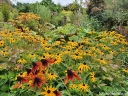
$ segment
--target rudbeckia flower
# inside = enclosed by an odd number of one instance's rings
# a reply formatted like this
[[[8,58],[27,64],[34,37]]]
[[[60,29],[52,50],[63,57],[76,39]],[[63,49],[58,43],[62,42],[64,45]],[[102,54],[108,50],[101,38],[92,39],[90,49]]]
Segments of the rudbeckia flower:
[[[52,92],[56,95],[54,96],[61,96],[61,92],[57,90],[56,90]]]
[[[89,91],[89,87],[88,84],[82,83],[84,84],[79,84],[78,86],[80,87],[78,87],[80,91],[84,91],[88,92]]]
[[[126,68],[122,70],[123,72],[128,73],[128,69]]]
[[[102,58],[101,58],[97,60],[100,62],[98,63],[103,64],[107,64],[107,62]]]
[[[4,41],[0,40],[0,47],[3,46],[4,46]]]
[[[90,77],[92,82],[95,82],[96,81],[95,74],[94,72],[90,72]]]
[[[57,76],[56,74],[52,73],[48,73],[47,76],[49,80],[56,80]]]
[[[55,59],[41,59],[41,61],[39,62],[32,62],[33,68],[32,66],[32,70],[34,73],[38,71],[41,71],[47,68],[49,64],[51,64],[55,62],[57,60]]]
[[[19,88],[22,87],[22,83],[27,83],[29,81],[24,77],[18,76],[17,79],[18,82],[13,86],[14,90],[15,88]]]
[[[55,95],[58,94],[54,91],[57,90],[51,86],[50,87],[46,86],[44,89],[44,90],[45,91],[40,93],[44,96],[61,96],[59,95]]]
[[[85,62],[84,63],[79,65],[78,69],[81,73],[82,72],[86,70],[87,72],[90,68]]]
[[[76,74],[78,73],[74,72],[70,69],[71,70],[67,70],[67,76],[65,76],[65,82],[64,80],[65,84],[70,80],[73,82],[75,77],[76,79],[81,80],[81,78]]]
[[[34,78],[32,78],[32,88],[38,87],[38,89],[41,89],[42,84],[45,84],[47,80],[41,76],[34,76]]]

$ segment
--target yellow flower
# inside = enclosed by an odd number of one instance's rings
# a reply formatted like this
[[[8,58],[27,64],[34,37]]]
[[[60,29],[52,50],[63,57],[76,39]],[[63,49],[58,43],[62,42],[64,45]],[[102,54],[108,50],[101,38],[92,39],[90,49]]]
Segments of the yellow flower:
[[[0,71],[2,69],[1,65],[0,67]]]
[[[30,54],[27,56],[30,58],[35,58],[36,56],[36,54],[32,54],[34,53]]]
[[[94,82],[96,81],[95,74],[94,72],[90,72],[91,81]]]
[[[46,86],[44,89],[44,92],[39,93],[42,94],[44,96],[56,96],[54,92],[56,89],[51,86],[50,87]]]
[[[78,70],[79,72],[88,71],[90,68],[85,62],[84,63],[79,65]]]
[[[116,54],[116,52],[114,51],[109,51],[110,54]]]
[[[111,49],[107,46],[102,46],[102,49],[104,50],[108,50]]]
[[[88,84],[82,83],[84,84],[80,84],[79,83],[78,88],[80,91],[85,91],[86,92],[90,91]]]
[[[101,58],[97,60],[101,63],[99,64],[107,64],[107,62],[102,58]]]
[[[47,76],[49,80],[56,80],[57,76],[56,74],[52,73],[48,73]]]
[[[110,41],[110,43],[114,45],[118,45],[118,42],[114,41]]]
[[[4,50],[0,52],[2,53],[1,54],[4,56],[8,55],[8,52]]]
[[[78,54],[73,54],[75,55],[71,55],[72,58],[76,60],[78,59],[82,59],[83,57]]]
[[[128,73],[128,69],[123,69],[122,71],[126,73]]]
[[[76,84],[75,84],[69,84],[69,88],[73,89],[78,87],[77,86]]]
[[[15,41],[15,39],[14,38],[10,38],[10,43],[14,43]]]
[[[21,64],[24,64],[28,62],[24,59],[19,59],[17,62]]]
[[[0,40],[0,47],[4,46],[4,41],[2,40]]]
[[[61,56],[57,56],[56,58],[57,58],[54,64],[58,64],[58,63],[62,62],[62,60]]]

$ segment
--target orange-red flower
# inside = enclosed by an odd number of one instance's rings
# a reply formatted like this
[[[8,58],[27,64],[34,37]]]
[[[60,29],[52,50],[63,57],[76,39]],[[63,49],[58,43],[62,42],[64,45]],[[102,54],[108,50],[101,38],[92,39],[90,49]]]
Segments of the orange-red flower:
[[[41,89],[42,84],[45,84],[47,80],[41,76],[35,76],[32,81],[32,88],[38,87],[38,89]]]
[[[27,80],[26,78],[19,76],[18,75],[17,80],[18,82],[13,86],[14,90],[15,88],[19,88],[22,87],[22,83],[26,83],[30,80]]]
[[[42,63],[40,62],[41,63],[37,62],[32,62],[32,66],[33,64],[32,70],[31,70],[33,74],[37,74],[38,72],[42,71],[41,68]]]
[[[67,70],[67,76],[65,76],[65,81],[63,82],[67,83],[70,79],[73,83],[75,77],[76,79],[81,80],[81,78],[76,74],[78,73],[74,72],[70,69],[71,70]]]
[[[41,59],[41,61],[37,62],[32,62],[33,67],[32,68],[32,72],[34,73],[39,72],[47,68],[48,66],[48,64],[52,64],[57,60],[55,59]]]
[[[48,64],[52,64],[57,60],[55,59],[41,59],[42,65],[44,68],[48,67]]]
[[[61,91],[55,90],[53,93],[57,96],[61,96]]]

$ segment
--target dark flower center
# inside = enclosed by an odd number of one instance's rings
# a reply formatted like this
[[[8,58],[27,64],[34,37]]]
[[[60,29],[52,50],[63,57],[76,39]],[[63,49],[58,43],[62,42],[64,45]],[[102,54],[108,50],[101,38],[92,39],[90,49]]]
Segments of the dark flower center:
[[[40,80],[37,76],[34,80],[34,84],[37,83],[41,82],[40,81]]]
[[[100,60],[103,60],[103,58],[100,58]]]
[[[19,76],[17,77],[17,81],[21,81],[23,78]]]
[[[43,70],[42,73],[45,74],[45,70]]]
[[[82,63],[85,65],[86,65],[86,62]]]
[[[48,60],[42,59],[41,60],[41,61],[43,65],[47,65],[48,62],[46,61]]]
[[[58,93],[56,89],[55,91],[52,92],[55,94],[57,94]]]
[[[50,93],[52,91],[48,90],[47,93]]]
[[[85,86],[85,84],[82,85]]]
[[[31,71],[31,69],[26,69],[28,75]]]
[[[74,73],[70,70],[67,70],[67,72],[68,76],[72,76],[73,74]]]
[[[35,61],[34,63],[33,61],[32,64],[35,68],[36,64]]]

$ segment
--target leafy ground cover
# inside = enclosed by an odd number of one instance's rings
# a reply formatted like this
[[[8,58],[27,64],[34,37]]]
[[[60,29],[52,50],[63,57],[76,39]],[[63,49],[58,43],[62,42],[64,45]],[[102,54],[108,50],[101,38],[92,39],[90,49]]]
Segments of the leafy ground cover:
[[[26,26],[17,29],[15,24],[17,24],[15,20],[13,21],[14,25],[14,28],[2,30],[0,36],[0,88],[1,86],[0,92],[0,96],[104,96],[114,94],[118,95],[127,94],[128,88],[128,70],[127,66],[128,62],[128,43],[124,36],[118,34],[114,31],[108,31],[99,32],[91,31],[87,29],[83,28],[79,28],[75,26],[68,24],[64,26],[54,30],[48,33],[46,32],[43,37],[32,31],[27,28],[27,23],[28,24],[27,20],[31,19],[38,20],[38,17],[34,15],[30,18],[26,18],[24,22],[23,19],[24,13],[19,18],[20,24],[26,24]],[[62,38],[68,35],[68,39]],[[38,21],[37,23],[36,27],[38,25]],[[77,31],[77,34],[74,33]]]

